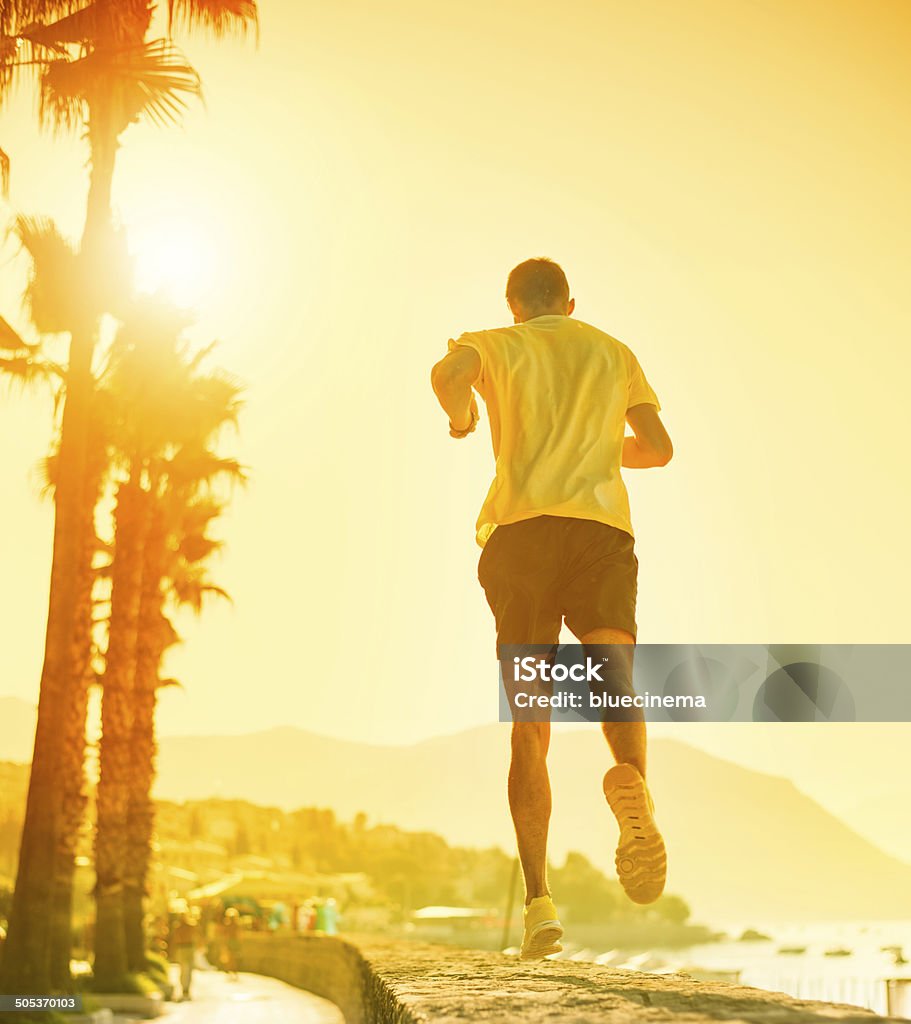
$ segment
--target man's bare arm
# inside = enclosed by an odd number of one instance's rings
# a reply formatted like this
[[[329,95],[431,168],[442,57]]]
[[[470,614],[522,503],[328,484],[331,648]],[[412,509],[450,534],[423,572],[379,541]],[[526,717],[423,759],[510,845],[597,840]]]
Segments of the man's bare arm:
[[[648,468],[664,466],[671,460],[673,453],[673,445],[656,407],[651,404],[639,404],[627,410],[626,419],[633,431],[633,436],[624,437],[621,465],[627,468]]]
[[[476,350],[467,346],[458,346],[433,367],[431,374],[431,383],[439,403],[449,418],[451,432],[459,433],[470,430],[478,418],[477,406],[472,390],[472,386],[480,375],[481,367],[480,356]]]

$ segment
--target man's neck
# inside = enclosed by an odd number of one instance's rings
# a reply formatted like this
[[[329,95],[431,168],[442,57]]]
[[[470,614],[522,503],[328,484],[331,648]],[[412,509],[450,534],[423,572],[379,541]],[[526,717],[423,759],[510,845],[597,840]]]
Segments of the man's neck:
[[[521,323],[547,316],[559,316],[564,317],[568,315],[564,309],[554,308],[541,310],[526,315],[520,320],[516,320],[516,323]]]

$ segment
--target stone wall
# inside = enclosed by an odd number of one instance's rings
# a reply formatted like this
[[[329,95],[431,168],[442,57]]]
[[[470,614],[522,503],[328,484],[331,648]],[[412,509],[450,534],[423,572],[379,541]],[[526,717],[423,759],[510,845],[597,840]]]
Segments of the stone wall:
[[[348,941],[332,937],[251,934],[243,937],[243,970],[269,975],[327,998],[339,1006],[349,1024],[451,1024],[479,1020],[489,1024],[596,1024],[706,1024],[723,1021],[745,1024],[830,1024],[834,1021],[870,1024],[885,1019],[855,1007],[797,1000],[774,993],[722,983],[697,982],[682,975],[659,976],[611,969],[587,963],[557,960],[526,964],[501,954],[408,943],[383,943],[368,939]]]

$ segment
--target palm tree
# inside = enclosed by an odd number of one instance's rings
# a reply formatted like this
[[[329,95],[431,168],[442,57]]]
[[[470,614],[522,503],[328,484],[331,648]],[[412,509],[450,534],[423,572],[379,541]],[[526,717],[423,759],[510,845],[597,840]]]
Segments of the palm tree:
[[[175,680],[162,678],[161,667],[166,651],[180,640],[168,613],[170,606],[188,605],[200,614],[206,596],[228,596],[208,578],[205,563],[221,545],[207,534],[209,526],[221,513],[225,505],[200,492],[198,483],[187,489],[171,485],[154,501],[152,521],[147,543],[140,611],[139,645],[137,650],[133,730],[130,747],[132,765],[128,812],[125,824],[126,852],[124,871],[124,917],[128,966],[131,973],[146,970],[145,900],[154,838],[155,812],[152,797],[157,749],[155,733],[155,713],[159,689],[176,684]],[[225,472],[236,475],[236,468]]]
[[[180,639],[168,612],[180,606],[189,606],[199,615],[208,596],[227,598],[226,592],[210,580],[205,563],[222,547],[207,531],[226,506],[211,492],[214,481],[242,482],[246,476],[234,459],[220,457],[212,447],[225,425],[236,425],[239,389],[234,381],[220,373],[198,374],[198,359],[192,362],[186,406],[188,413],[179,431],[180,438],[172,457],[158,467],[151,491],[151,520],[146,542],[135,671],[134,717],[130,748],[132,769],[126,825],[126,854],[123,875],[127,960],[130,971],[143,971],[146,966],[146,938],[144,928],[144,905],[153,843],[155,815],[152,797],[156,760],[155,712],[159,690],[176,682],[160,675],[164,653]]]
[[[137,857],[136,844],[129,841],[130,825],[150,843],[151,788],[154,757],[153,715],[159,664],[172,636],[162,606],[164,577],[185,562],[188,543],[198,562],[214,549],[214,542],[188,531],[192,513],[186,508],[203,482],[237,464],[217,457],[205,447],[226,422],[235,422],[238,386],[221,374],[199,374],[198,365],[205,352],[193,358],[180,338],[181,317],[165,307],[145,302],[125,321],[112,347],[111,365],[99,394],[110,416],[111,450],[119,477],[114,525],[110,627],[103,684],[100,776],[97,795],[95,987],[114,992],[123,984],[131,964],[146,960],[142,932],[142,900],[146,866]]]
[[[84,743],[83,656],[89,624],[83,583],[91,570],[91,545],[86,543],[87,525],[95,513],[88,461],[94,390],[92,369],[100,318],[108,309],[107,284],[116,242],[111,220],[110,199],[116,153],[122,133],[130,122],[143,115],[165,124],[180,114],[188,95],[199,95],[199,78],[168,40],[147,40],[152,12],[147,0],[0,0],[0,99],[19,72],[38,74],[41,121],[57,129],[84,125],[90,148],[90,176],[85,223],[79,252],[84,267],[91,269],[67,327],[70,338],[55,490],[55,519],[49,604],[37,726],[16,885],[0,972],[0,990],[40,993],[65,986],[69,977],[61,977],[62,948],[69,943],[69,921],[62,936],[63,917],[57,897],[61,875],[70,869],[58,861],[59,850],[69,848],[64,830],[72,826],[65,813],[66,753]],[[256,0],[168,0],[169,27],[175,20],[213,30],[216,35],[257,24]]]
[[[10,916],[9,938],[0,970],[0,988],[30,992],[50,990],[55,949],[61,945],[55,937],[61,923],[56,898],[60,880],[59,849],[64,844],[66,752],[82,746],[84,733],[81,658],[87,628],[79,613],[85,607],[83,582],[89,570],[84,532],[93,496],[85,486],[93,388],[92,365],[97,323],[103,308],[100,284],[105,278],[105,256],[111,240],[110,222],[105,207],[109,197],[116,133],[106,91],[98,79],[94,103],[75,94],[68,105],[60,72],[72,65],[79,73],[93,54],[89,39],[75,42],[86,55],[67,60],[68,44],[32,34],[51,27],[37,20],[73,10],[73,3],[4,2],[0,8],[0,82],[7,86],[15,70],[23,66],[41,69],[41,109],[43,118],[63,125],[74,121],[80,107],[91,112],[87,126],[92,149],[92,167],[87,215],[80,253],[84,266],[95,266],[66,326],[70,342],[55,491],[56,510],[48,619],[39,701],[39,713],[15,894]],[[32,52],[25,60],[20,53],[31,46]]]

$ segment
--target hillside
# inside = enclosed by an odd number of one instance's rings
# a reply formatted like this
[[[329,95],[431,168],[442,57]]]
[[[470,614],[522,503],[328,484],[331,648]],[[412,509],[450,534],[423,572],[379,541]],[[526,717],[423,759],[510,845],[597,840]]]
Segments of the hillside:
[[[496,914],[510,890],[514,857],[497,847],[471,848],[450,846],[442,837],[426,831],[407,831],[388,824],[369,823],[362,814],[344,823],[329,809],[304,808],[289,812],[244,801],[212,798],[198,801],[157,801],[156,856],[150,888],[158,896],[158,911],[165,891],[201,899],[201,892],[212,891],[248,900],[279,900],[284,903],[330,894],[343,906],[349,927],[377,928],[384,932],[405,927],[411,911],[423,906],[469,906],[489,911],[474,933],[471,941],[494,945],[501,933]],[[618,882],[575,852],[550,872],[565,919],[605,935],[609,945],[619,933],[627,944],[678,946],[710,941],[711,930],[688,922],[689,908],[679,896],[668,892],[647,908],[627,901]],[[0,762],[0,915],[4,890],[12,885],[29,766]],[[83,863],[75,882],[75,920],[80,927],[91,915],[89,894],[95,881],[89,866]],[[89,859],[92,854],[85,836],[79,850]]]
[[[783,779],[742,768],[670,739],[652,743],[651,782],[670,852],[669,889],[686,897],[698,918],[719,921],[859,919],[911,917],[911,867],[876,848]],[[286,807],[322,805],[347,818],[362,810],[371,818],[409,829],[429,829],[462,846],[514,845],[505,794],[508,735],[505,727],[491,726],[406,747],[371,746],[341,741],[287,727],[239,737],[173,738],[163,739],[158,795],[171,799],[234,797]],[[597,729],[574,728],[555,733],[551,758],[555,810],[551,830],[553,856],[559,858],[576,848],[607,869],[612,861],[616,830],[600,794],[600,777],[609,760]]]
[[[11,764],[0,761],[0,888],[10,885],[15,875],[18,856],[18,847],[21,824],[25,809],[25,803],[28,780],[28,766],[20,764]]]
[[[736,765],[674,740],[656,739],[651,744],[651,782],[670,850],[669,889],[686,897],[697,918],[722,922],[788,921],[911,917],[911,868],[856,833],[784,779]],[[325,737],[289,727],[240,736],[162,738],[157,796],[176,801],[214,797],[236,798],[287,809],[308,806],[330,807],[343,819],[364,811],[371,820],[437,832],[452,843],[483,848],[493,843],[512,851],[513,839],[505,796],[508,737],[506,727],[490,726],[405,747],[372,746]],[[551,760],[555,807],[551,833],[553,858],[560,861],[568,850],[577,849],[609,871],[616,830],[600,796],[600,776],[609,760],[597,730],[580,727],[555,732]],[[22,701],[1,701],[2,708],[35,711]]]

